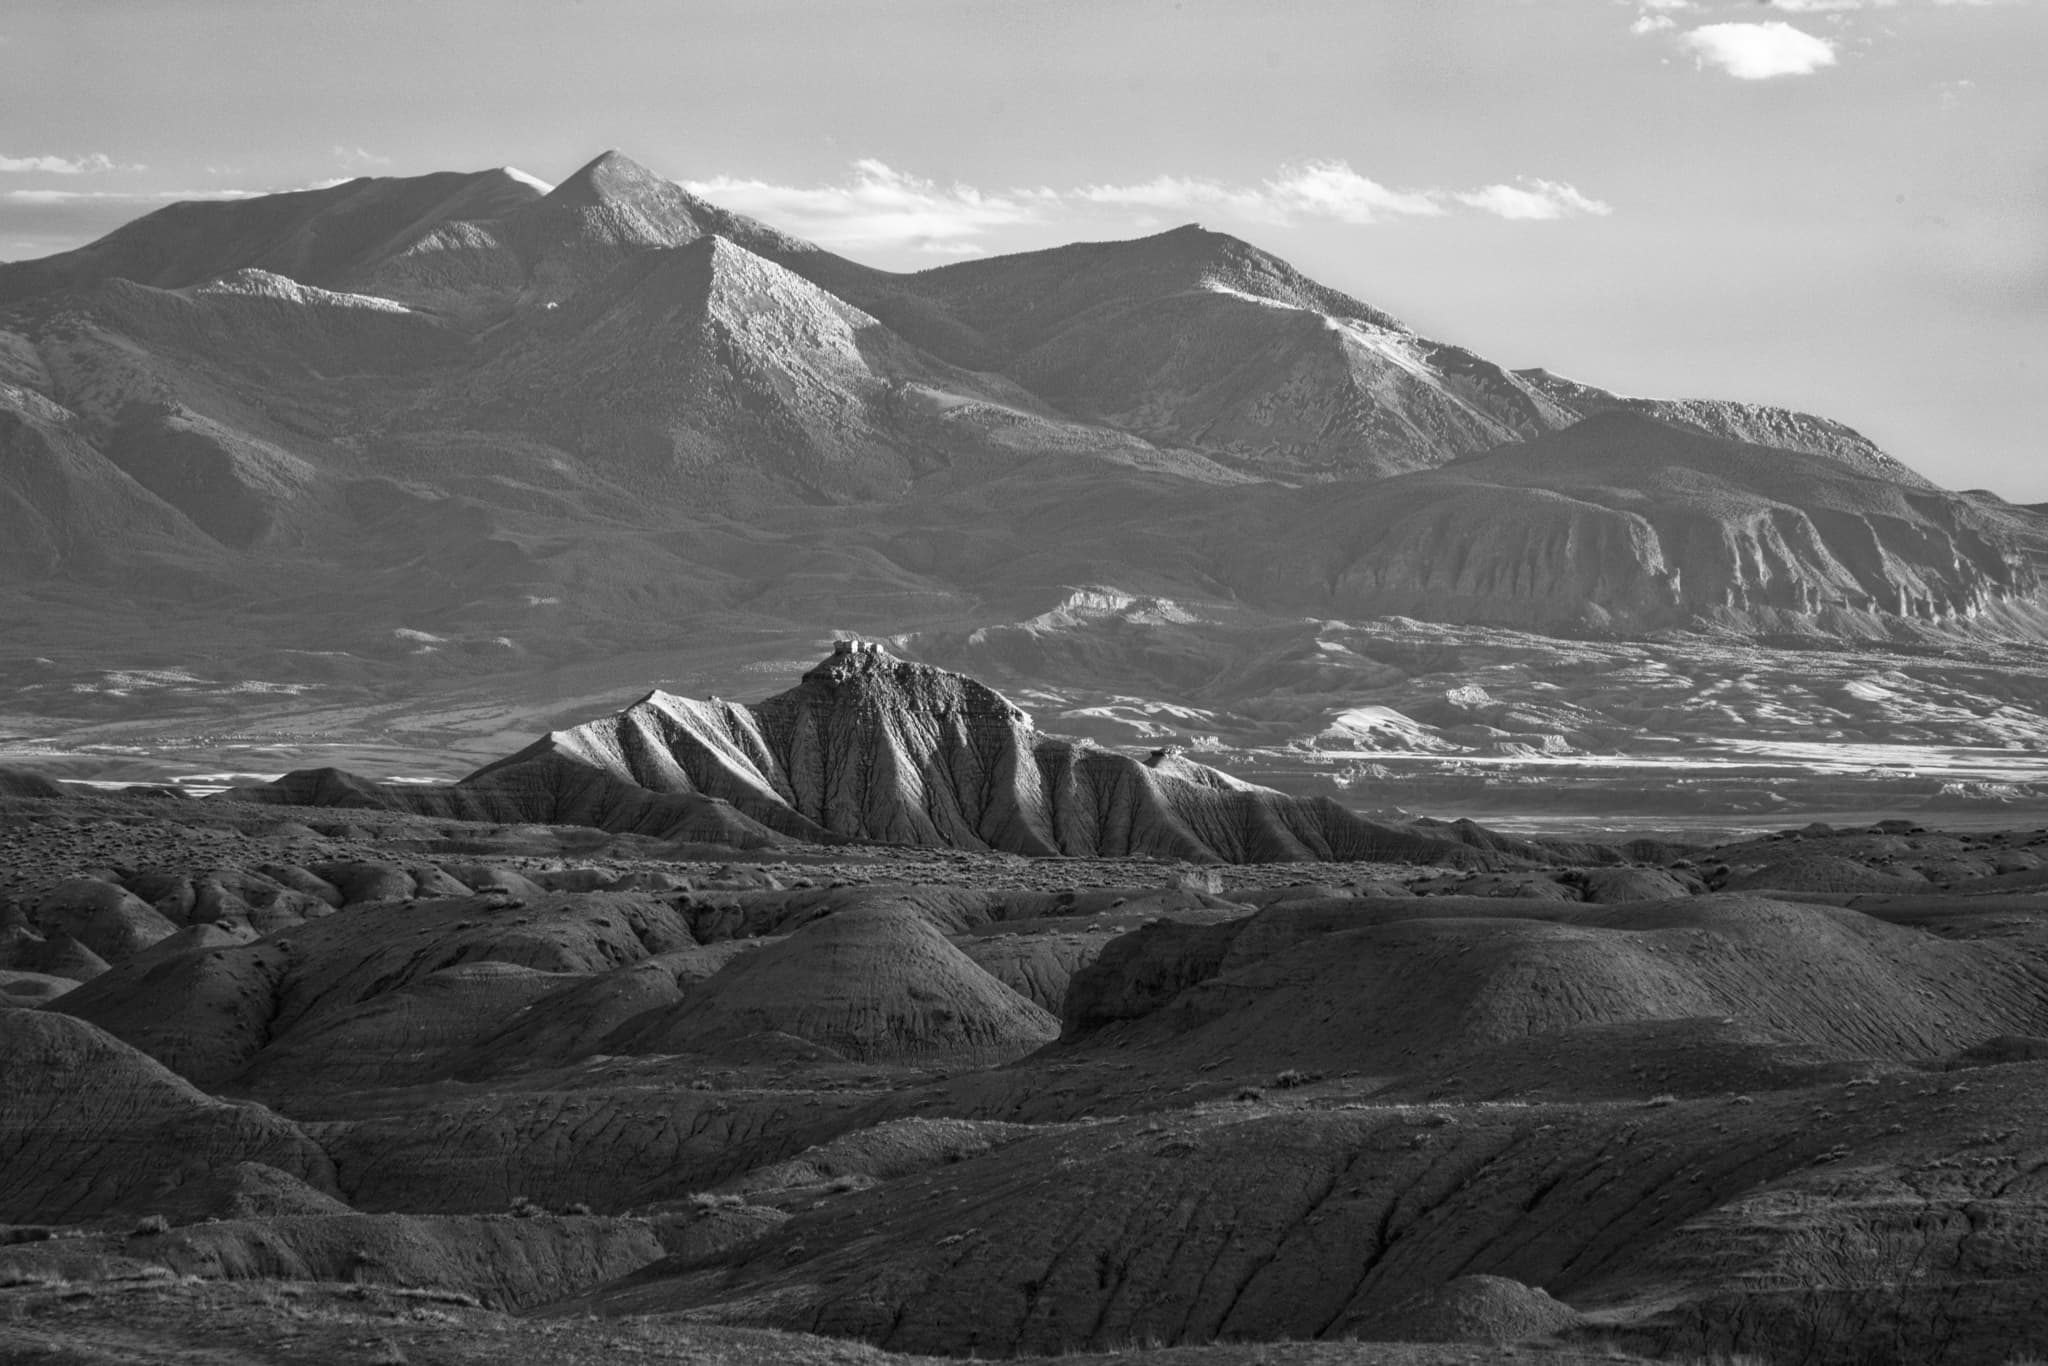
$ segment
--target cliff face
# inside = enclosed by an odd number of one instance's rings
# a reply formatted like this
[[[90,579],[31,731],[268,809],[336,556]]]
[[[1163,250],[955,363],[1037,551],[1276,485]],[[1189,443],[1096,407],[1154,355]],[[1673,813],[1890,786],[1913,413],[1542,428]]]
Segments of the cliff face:
[[[1966,626],[1979,619],[2030,620],[2040,612],[2041,579],[2027,541],[2039,533],[1986,505],[1844,459],[1715,438],[1633,413],[1612,410],[1563,431],[1365,489],[1346,489],[1307,505],[1281,551],[1245,568],[1266,592],[1314,582],[1339,613],[1407,616],[1544,630],[1646,630],[1704,624],[1747,630],[1871,637],[1917,626]]]
[[[794,689],[752,706],[651,694],[620,714],[557,733],[469,777],[454,790],[505,791],[546,772],[557,785],[579,772],[625,790],[715,798],[771,829],[896,844],[995,850],[1033,855],[1135,855],[1232,862],[1357,859],[1475,862],[1483,857],[1462,843],[1361,819],[1328,800],[1297,798],[1249,785],[1165,751],[1144,761],[1079,742],[1040,735],[1027,715],[994,690],[965,676],[899,660],[872,644],[843,642]]]

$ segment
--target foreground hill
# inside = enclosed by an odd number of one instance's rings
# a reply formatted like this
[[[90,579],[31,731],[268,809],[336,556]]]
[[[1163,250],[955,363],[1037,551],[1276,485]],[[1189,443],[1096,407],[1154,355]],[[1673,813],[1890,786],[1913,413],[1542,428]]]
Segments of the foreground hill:
[[[1835,1365],[2004,1362],[2048,1348],[2040,1267],[2048,1106],[2048,834],[1814,824],[1714,845],[1631,844],[1622,866],[1553,844],[1500,871],[1389,864],[1225,867],[865,846],[720,851],[712,863],[637,835],[396,811],[68,794],[23,780],[0,804],[0,1359],[29,1361],[252,1360],[282,1338],[308,1362],[652,1359],[894,1362],[893,1351],[1142,1363],[1584,1361],[1759,1359]]]

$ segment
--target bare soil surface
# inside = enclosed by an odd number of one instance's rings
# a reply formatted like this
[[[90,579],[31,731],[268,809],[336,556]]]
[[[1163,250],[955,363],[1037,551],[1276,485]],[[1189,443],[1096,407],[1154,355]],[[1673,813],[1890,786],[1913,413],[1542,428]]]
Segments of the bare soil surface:
[[[1711,1361],[1996,1363],[2047,1349],[2048,1190],[2048,834],[1887,821],[1688,842],[1553,838],[1498,870],[1397,864],[1217,866],[857,846],[716,850],[579,827],[467,822],[406,812],[24,789],[0,803],[0,1036],[0,1360],[30,1362],[902,1361],[973,1356],[1198,1363]]]

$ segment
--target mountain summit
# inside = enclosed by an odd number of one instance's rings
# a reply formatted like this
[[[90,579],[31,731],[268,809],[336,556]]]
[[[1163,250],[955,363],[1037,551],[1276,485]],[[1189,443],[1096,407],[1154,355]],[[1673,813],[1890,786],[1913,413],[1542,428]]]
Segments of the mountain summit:
[[[1785,409],[1713,401],[1628,398],[1431,339],[1242,240],[1196,227],[892,274],[861,265],[709,203],[613,151],[549,188],[506,170],[375,179],[242,201],[168,206],[72,253],[0,267],[0,554],[18,571],[0,595],[23,627],[124,639],[167,630],[166,658],[189,648],[297,682],[302,668],[379,678],[514,671],[682,642],[964,630],[1040,614],[1080,585],[1272,613],[1416,615],[1556,630],[1623,633],[1699,626],[1851,638],[2035,637],[2048,523],[2026,508],[1944,493],[1841,423]]]

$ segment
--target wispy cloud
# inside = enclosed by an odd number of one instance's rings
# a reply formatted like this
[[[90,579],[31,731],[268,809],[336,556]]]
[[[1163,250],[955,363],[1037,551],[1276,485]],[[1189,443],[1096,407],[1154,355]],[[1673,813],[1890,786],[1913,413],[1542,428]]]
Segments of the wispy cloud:
[[[0,173],[32,173],[72,175],[141,170],[146,168],[139,165],[124,165],[116,162],[103,153],[94,153],[79,157],[67,157],[52,155],[12,156],[0,153]]]
[[[726,177],[684,183],[687,189],[730,208],[768,218],[799,233],[833,245],[852,247],[896,246],[945,255],[972,254],[980,249],[971,240],[994,229],[1038,221],[1044,200],[1035,192],[986,193],[962,184],[944,185],[900,171],[876,159],[863,159],[855,163],[849,178],[839,185],[806,187],[774,184],[757,179]]]
[[[188,189],[141,192],[113,191],[84,191],[39,188],[35,189],[17,189],[0,192],[0,200],[17,204],[46,205],[89,201],[142,203],[163,203],[187,200],[212,200],[256,197],[273,191],[238,189]]]
[[[1894,7],[1899,0],[1765,0],[1771,8],[1790,13],[1835,13]]]
[[[1341,160],[1314,160],[1291,164],[1265,180],[1245,182],[1163,174],[1141,181],[987,191],[959,183],[943,185],[869,158],[855,163],[847,179],[837,185],[797,186],[731,176],[685,182],[685,188],[727,207],[759,216],[826,245],[851,249],[885,247],[954,256],[980,253],[982,240],[1001,229],[1107,215],[1197,213],[1279,225],[1311,221],[1366,225],[1394,220],[1438,217],[1462,209],[1514,220],[1545,220],[1610,214],[1613,208],[1559,181],[1528,178],[1466,190],[1394,187],[1362,174]]]
[[[1759,23],[1720,23],[1701,26],[1682,34],[1679,40],[1703,64],[1715,66],[1739,80],[1759,80],[1812,73],[1837,64],[1836,44],[1779,20]]]
[[[336,162],[346,169],[359,170],[388,167],[394,163],[391,157],[374,153],[360,146],[335,145],[330,150]]]
[[[1232,185],[1213,180],[1163,176],[1131,185],[1088,185],[1070,192],[1073,199],[1089,204],[1198,211],[1212,208],[1257,221],[1289,223],[1305,219],[1323,219],[1363,225],[1401,216],[1436,216],[1446,211],[1440,193],[1395,189],[1359,174],[1342,161],[1317,161],[1286,168],[1277,176],[1255,185]]]
[[[1453,197],[1460,203],[1511,220],[1546,221],[1581,215],[1606,216],[1614,212],[1612,205],[1588,197],[1569,184],[1541,179],[1525,179],[1514,185],[1495,184],[1476,191],[1460,192]]]

